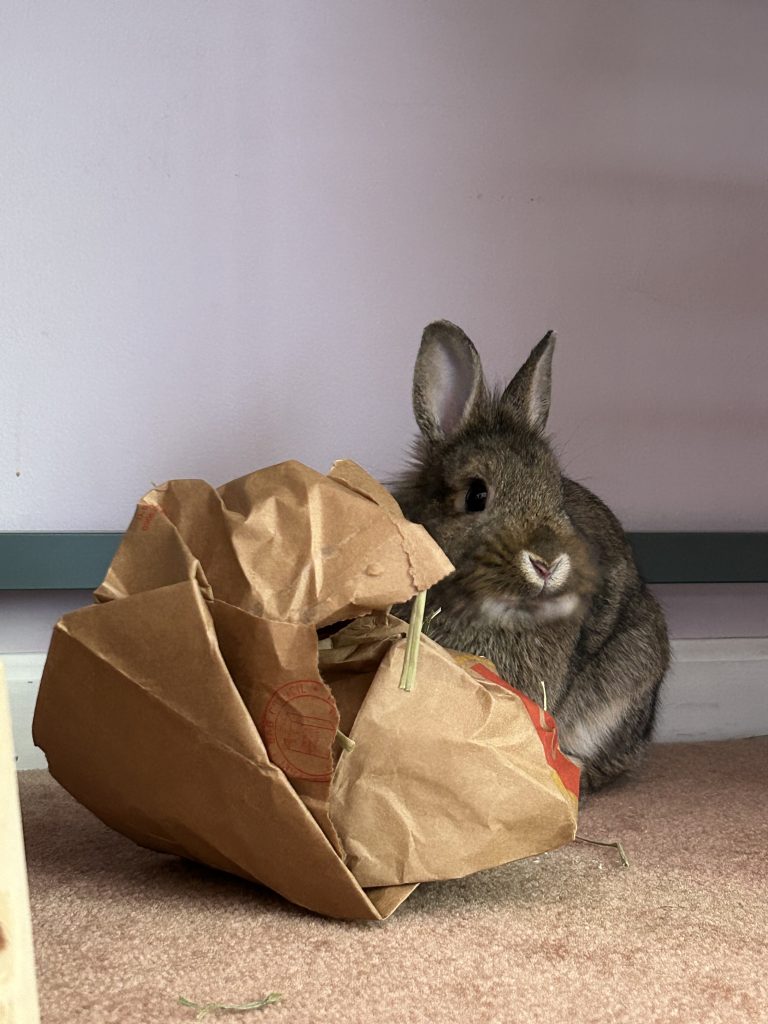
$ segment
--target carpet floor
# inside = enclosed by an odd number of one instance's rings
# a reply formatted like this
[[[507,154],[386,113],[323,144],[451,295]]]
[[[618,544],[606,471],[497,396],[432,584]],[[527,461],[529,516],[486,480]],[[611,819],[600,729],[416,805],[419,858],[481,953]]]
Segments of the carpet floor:
[[[266,890],[187,862],[146,851],[105,827],[42,772],[23,772],[19,777],[28,859],[42,1024],[147,1024],[194,1021],[195,1010],[178,1004],[179,995],[198,1003],[243,1003],[276,991],[284,1001],[261,1011],[206,1019],[306,1024],[337,1020],[349,1024],[417,1024],[466,1020],[478,1024],[608,1024],[689,1024],[728,1024],[768,1022],[768,869],[768,737],[728,742],[656,746],[640,775],[584,802],[579,833],[595,839],[621,839],[631,864],[624,868],[615,849],[575,843],[558,851],[459,880],[421,886],[388,922],[348,923],[323,919],[291,905]]]

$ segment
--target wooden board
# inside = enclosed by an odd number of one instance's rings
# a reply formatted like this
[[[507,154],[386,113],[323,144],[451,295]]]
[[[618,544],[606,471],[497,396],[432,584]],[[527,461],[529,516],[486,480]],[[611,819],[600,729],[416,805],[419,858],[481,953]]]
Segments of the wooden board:
[[[39,1024],[39,1016],[26,868],[8,700],[2,664],[0,662],[0,1024]]]

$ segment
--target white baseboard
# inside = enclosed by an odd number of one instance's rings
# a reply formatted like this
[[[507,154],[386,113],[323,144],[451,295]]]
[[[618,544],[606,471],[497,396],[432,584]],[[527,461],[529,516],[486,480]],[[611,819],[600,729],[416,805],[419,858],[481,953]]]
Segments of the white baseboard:
[[[672,663],[663,692],[655,737],[658,741],[675,742],[740,738],[768,734],[768,638],[704,638],[700,639],[678,639],[672,643]]]
[[[737,738],[768,734],[768,638],[703,638],[673,640],[673,662],[664,688],[655,737],[658,741],[673,742]],[[44,653],[0,655],[5,667],[18,769],[46,768],[46,757],[32,743],[31,726],[38,687],[45,660]]]
[[[34,746],[32,739],[32,721],[37,694],[46,656],[42,653],[23,654],[0,654],[0,660],[4,665],[11,715],[11,719],[17,769],[23,770],[47,767],[47,761],[42,751]]]

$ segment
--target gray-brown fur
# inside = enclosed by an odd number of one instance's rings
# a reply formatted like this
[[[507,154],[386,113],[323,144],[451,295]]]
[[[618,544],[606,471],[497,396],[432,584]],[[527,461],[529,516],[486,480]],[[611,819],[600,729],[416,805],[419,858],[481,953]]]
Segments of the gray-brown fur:
[[[603,503],[580,484],[563,477],[544,431],[549,408],[554,334],[546,334],[504,392],[491,392],[485,383],[479,358],[472,343],[457,326],[442,320],[426,327],[415,368],[413,391],[414,410],[421,432],[410,469],[392,488],[407,517],[423,524],[449,555],[457,570],[429,592],[427,610],[443,609],[429,624],[428,633],[442,645],[487,656],[511,684],[542,704],[541,680],[545,683],[549,707],[557,721],[562,748],[581,764],[583,790],[594,790],[637,764],[652,733],[659,689],[668,664],[669,645],[662,611],[641,580],[619,521]],[[487,484],[486,508],[467,512],[483,501],[480,480]]]

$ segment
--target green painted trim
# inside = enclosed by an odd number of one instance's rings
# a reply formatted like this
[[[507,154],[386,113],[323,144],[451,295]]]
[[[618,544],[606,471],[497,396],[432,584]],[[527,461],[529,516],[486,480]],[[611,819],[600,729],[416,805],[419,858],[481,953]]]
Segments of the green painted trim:
[[[15,533],[0,533],[0,590],[57,589],[95,589],[102,580],[118,546],[122,534],[109,532]]]
[[[670,532],[635,532],[628,534],[642,575],[648,583],[743,583],[768,582],[768,532]]]
[[[768,533],[695,533],[637,532],[628,534],[642,574],[648,583],[735,583],[768,582]],[[99,585],[123,535],[111,532],[27,533],[0,532],[0,590],[57,589],[93,589]]]

